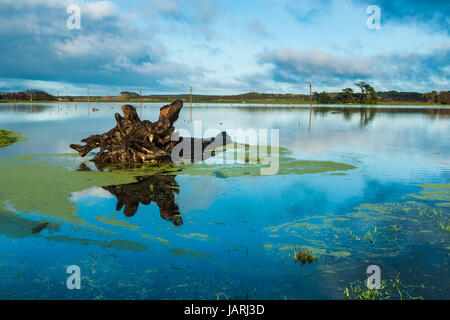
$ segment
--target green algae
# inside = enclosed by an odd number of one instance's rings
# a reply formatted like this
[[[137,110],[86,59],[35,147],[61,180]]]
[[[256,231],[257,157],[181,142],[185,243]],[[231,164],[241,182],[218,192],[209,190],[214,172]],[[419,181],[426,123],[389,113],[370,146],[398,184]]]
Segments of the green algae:
[[[337,257],[347,257],[351,255],[351,253],[347,251],[333,251],[335,252],[331,252],[330,255]]]
[[[0,181],[0,205],[6,206],[7,203],[17,211],[24,213],[37,213],[41,216],[49,217],[74,224],[87,224],[85,220],[75,214],[77,211],[76,204],[70,200],[73,191],[81,191],[96,186],[105,186],[109,185],[135,182],[134,176],[121,174],[115,172],[81,171],[71,171],[63,167],[55,165],[48,165],[45,160],[38,161],[30,160],[22,157],[20,164],[14,161],[0,164],[0,174],[2,178]]]
[[[190,239],[194,239],[198,240],[203,241],[211,240],[208,235],[204,234],[196,233],[191,233],[189,234],[179,234],[179,236]]]
[[[438,203],[435,205],[442,207],[450,207],[450,202],[446,202],[442,203]]]
[[[418,194],[410,194],[409,196],[416,198],[416,199],[427,200],[449,201],[450,199],[450,184],[421,184],[420,186],[424,189]]]
[[[223,179],[245,176],[260,176],[262,168],[268,168],[267,162],[271,160],[262,157],[253,162],[237,163],[228,164],[218,161],[215,163],[175,164],[171,163],[155,164],[136,164],[130,165],[116,164],[108,165],[107,169],[126,171],[136,175],[167,174],[176,174],[174,175],[186,174],[196,176],[212,176]],[[299,160],[293,157],[291,153],[285,148],[279,148],[278,159],[278,169],[275,175],[288,175],[292,174],[301,175],[353,170],[355,166],[343,163],[339,163],[328,161]],[[215,159],[223,159],[223,154],[229,151],[231,147],[228,145],[223,151],[215,156]],[[238,145],[231,151],[240,149],[242,146]]]
[[[180,248],[174,248],[169,251],[170,254],[180,257],[184,257],[203,258],[207,258],[211,257],[211,254],[207,253],[200,252],[196,252],[190,249]]]
[[[142,237],[148,239],[152,240],[156,240],[166,245],[170,242],[169,241],[165,239],[159,237],[153,236],[147,234],[143,234]]]
[[[38,227],[44,223],[48,223],[45,228],[48,232],[56,232],[61,228],[61,223],[55,222],[50,222],[42,220],[33,220],[25,218],[15,213],[6,211],[0,211],[0,233],[6,236],[6,237],[16,239],[28,237],[34,237],[39,236],[39,233],[33,233],[33,230]]]
[[[148,251],[148,247],[143,244],[142,243],[128,240],[109,240],[111,241],[103,240],[88,239],[68,237],[68,236],[61,235],[55,236],[46,237],[47,240],[54,242],[59,242],[75,244],[83,245],[87,246],[94,245],[98,246],[102,248],[110,248],[118,250],[135,251]]]
[[[6,130],[0,129],[0,148],[5,147],[6,147],[15,143],[18,143],[23,142],[28,140],[27,138],[23,137],[23,133],[10,131]]]
[[[112,218],[110,218],[102,216],[98,216],[94,217],[100,222],[102,222],[102,223],[114,226],[118,226],[126,229],[134,231],[140,228],[141,227],[130,224],[128,221]]]
[[[269,241],[265,243],[264,248],[269,254],[273,254],[283,257],[287,255],[283,252],[306,248],[320,255],[326,256],[336,263],[336,270],[340,268],[344,269],[355,259],[366,258],[370,260],[376,259],[395,258],[406,249],[403,241],[404,237],[414,236],[421,243],[440,249],[448,248],[448,230],[450,230],[450,220],[447,206],[436,206],[442,198],[430,195],[431,199],[440,199],[431,204],[429,200],[418,201],[386,202],[361,204],[352,211],[324,216],[307,216],[277,225],[265,227],[263,231],[267,233],[268,239],[276,237],[285,243],[296,241],[298,245],[274,245]],[[447,185],[435,185],[432,190],[427,186],[422,186],[423,190],[440,193]],[[356,231],[351,231],[350,226]],[[419,191],[419,195],[424,194]]]
[[[77,171],[76,169],[80,163],[79,159],[75,153],[67,154],[43,155],[26,155],[3,159],[0,164],[0,191],[0,206],[5,206],[7,201],[16,211],[28,214],[32,213],[77,225],[87,225],[86,221],[77,215],[76,203],[70,200],[73,192],[82,191],[93,187],[123,184],[136,182],[135,176],[145,176],[157,174],[177,175],[181,174],[222,177],[223,178],[245,176],[260,175],[261,164],[185,164],[174,164],[170,163],[156,164],[122,165],[118,164],[108,166],[105,171],[99,171],[94,168],[87,171]],[[319,173],[330,171],[354,170],[354,166],[326,161],[304,161],[294,159],[286,149],[280,148],[280,166],[277,175]],[[103,220],[102,222],[113,224],[119,222]]]
[[[278,248],[279,251],[288,251],[303,249],[313,252],[317,254],[322,254],[320,255],[326,254],[326,250],[310,246],[305,245],[301,246],[301,248],[297,245],[287,245]]]

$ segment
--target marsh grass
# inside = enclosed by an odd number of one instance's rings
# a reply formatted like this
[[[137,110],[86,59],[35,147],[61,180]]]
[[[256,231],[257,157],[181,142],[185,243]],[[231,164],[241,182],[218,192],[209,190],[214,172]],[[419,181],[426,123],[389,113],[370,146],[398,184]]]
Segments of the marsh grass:
[[[349,230],[349,233],[352,240],[360,241],[361,240],[366,240],[370,241],[373,246],[375,243],[375,237],[377,233],[377,229],[375,225],[372,230],[372,232],[368,231],[362,238],[357,235],[354,235],[352,231],[353,230]]]
[[[442,209],[439,209],[439,213],[436,209],[428,210],[428,211],[424,209],[418,209],[419,215],[420,218],[424,218],[436,221],[439,227],[442,231],[450,232],[450,221],[447,214],[443,214]]]
[[[318,259],[318,258],[313,255],[312,252],[306,249],[298,249],[294,251],[293,256],[295,262],[301,262],[302,264],[311,263],[319,260]]]
[[[398,275],[393,278],[386,281],[382,281],[380,289],[370,289],[365,286],[366,285],[359,282],[351,283],[343,292],[345,298],[353,300],[387,300],[391,299],[402,300],[423,300],[423,297],[419,296],[414,296],[410,294],[407,290],[405,285],[401,281]]]
[[[450,232],[450,224],[444,224],[443,222],[439,222],[439,226],[441,230],[448,232]]]

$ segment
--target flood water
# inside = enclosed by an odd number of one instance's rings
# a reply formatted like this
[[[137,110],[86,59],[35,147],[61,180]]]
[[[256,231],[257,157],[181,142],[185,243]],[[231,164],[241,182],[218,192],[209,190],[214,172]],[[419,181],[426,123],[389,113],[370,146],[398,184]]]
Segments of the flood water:
[[[0,299],[346,299],[345,291],[359,284],[364,286],[367,267],[374,264],[380,267],[382,281],[389,285],[396,279],[402,284],[389,298],[449,299],[450,293],[449,265],[450,239],[450,109],[390,108],[339,107],[314,109],[311,115],[309,109],[276,107],[226,106],[195,106],[190,120],[189,104],[185,105],[175,126],[194,133],[193,123],[201,124],[202,130],[255,129],[279,129],[280,169],[276,175],[261,175],[248,164],[194,164],[171,170],[150,166],[138,168],[97,168],[90,160],[92,154],[82,159],[68,147],[92,134],[103,133],[115,126],[114,113],[121,112],[119,103],[71,104],[0,104],[0,128],[22,133],[29,140],[0,149]],[[69,290],[66,285],[68,266],[79,265],[81,272],[81,289]],[[157,120],[161,104],[135,104],[142,119]],[[293,258],[294,251],[301,248],[309,250],[318,260],[303,265]]]

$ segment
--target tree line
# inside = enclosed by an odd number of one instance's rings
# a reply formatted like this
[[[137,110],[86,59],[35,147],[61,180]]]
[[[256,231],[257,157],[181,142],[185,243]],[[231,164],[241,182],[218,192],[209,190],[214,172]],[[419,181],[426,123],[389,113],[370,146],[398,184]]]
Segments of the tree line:
[[[382,92],[378,92],[369,84],[365,82],[358,82],[354,84],[360,89],[345,88],[340,92],[314,92],[312,96],[313,103],[324,104],[350,104],[407,103],[440,104],[450,104],[450,91],[434,91],[426,93],[389,91]],[[248,93],[233,95],[192,95],[193,103],[244,103],[249,104],[253,103],[270,104],[309,104],[310,98],[308,94],[287,94],[250,92]],[[124,91],[116,96],[91,96],[91,101],[118,101],[170,102],[179,99],[186,101],[190,100],[190,94],[154,95],[142,95],[132,92]],[[57,100],[66,101],[87,101],[87,96],[70,96],[56,97],[41,90],[28,90],[21,92],[0,92],[0,101],[28,101],[32,100],[53,101]]]
[[[342,89],[342,92],[332,93],[328,93],[324,91],[320,93],[314,92],[314,101],[318,103],[329,104],[377,104],[380,102],[410,102],[433,104],[450,104],[450,91],[443,91],[439,93],[436,90],[428,93],[410,92],[387,91],[383,92],[378,92],[371,86],[367,83],[363,82],[354,83],[360,90],[360,92],[356,92],[351,88]]]

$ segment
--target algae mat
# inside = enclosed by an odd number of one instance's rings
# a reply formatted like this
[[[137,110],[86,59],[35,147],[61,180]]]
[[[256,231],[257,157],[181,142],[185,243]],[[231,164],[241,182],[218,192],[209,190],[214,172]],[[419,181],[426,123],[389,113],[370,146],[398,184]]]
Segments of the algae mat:
[[[10,131],[6,130],[0,129],[0,148],[8,146],[15,143],[23,142],[28,140],[27,138],[23,137],[23,133]]]
[[[30,155],[0,160],[0,174],[2,178],[0,182],[0,206],[5,209],[25,213],[33,213],[74,224],[87,224],[84,220],[76,215],[77,210],[76,203],[70,200],[73,193],[95,187],[132,183],[137,181],[135,177],[162,174],[180,175],[185,174],[197,176],[213,176],[223,178],[257,175],[261,164],[235,165],[181,164],[140,165],[126,168],[112,167],[105,171],[99,171],[91,164],[73,154],[57,154],[53,155]],[[281,153],[279,175],[294,174],[324,173],[330,171],[346,171],[356,168],[351,165],[326,161],[303,161],[294,159],[287,152]],[[76,170],[81,165],[85,166],[85,170]]]

